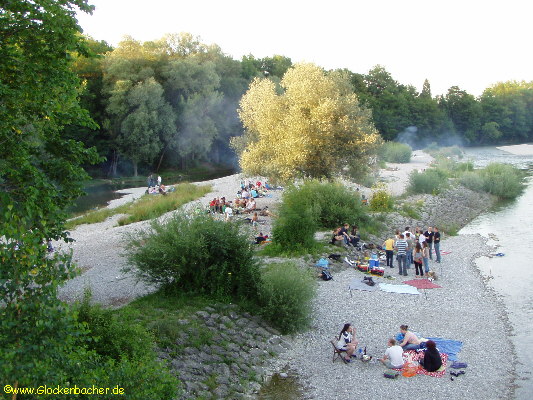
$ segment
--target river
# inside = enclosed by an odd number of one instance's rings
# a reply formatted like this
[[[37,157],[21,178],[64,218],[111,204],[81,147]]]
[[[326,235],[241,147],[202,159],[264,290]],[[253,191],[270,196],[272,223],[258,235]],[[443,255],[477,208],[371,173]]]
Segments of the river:
[[[471,148],[466,150],[467,155],[474,163],[476,167],[481,167],[491,162],[501,162],[513,164],[520,168],[529,170],[526,189],[520,197],[513,201],[500,206],[491,212],[481,215],[461,230],[460,234],[478,233],[489,238],[488,245],[499,246],[494,253],[504,253],[503,257],[483,257],[477,260],[477,264],[489,283],[501,297],[507,310],[513,333],[511,338],[517,354],[516,371],[517,375],[515,400],[531,400],[533,391],[533,382],[530,365],[533,348],[533,263],[529,257],[530,247],[533,243],[533,176],[533,155],[527,156],[514,155],[492,147],[485,148]],[[487,338],[487,343],[497,342],[505,338]],[[498,348],[487,349],[497,355]]]

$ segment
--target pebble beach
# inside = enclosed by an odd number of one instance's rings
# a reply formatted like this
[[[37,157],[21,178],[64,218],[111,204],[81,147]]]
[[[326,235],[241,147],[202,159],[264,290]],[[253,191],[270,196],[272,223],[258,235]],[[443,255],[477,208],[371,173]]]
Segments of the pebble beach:
[[[379,290],[371,292],[355,290],[350,294],[348,286],[353,277],[363,279],[363,273],[341,263],[334,269],[334,279],[330,281],[319,281],[317,295],[313,302],[314,311],[311,330],[298,335],[282,337],[290,345],[289,350],[270,360],[265,367],[268,375],[283,372],[296,377],[304,389],[303,397],[311,399],[345,399],[354,396],[364,396],[370,399],[405,397],[412,399],[437,399],[461,396],[467,399],[509,399],[513,397],[514,366],[514,350],[508,338],[510,328],[501,299],[487,285],[474,262],[474,258],[494,252],[480,235],[462,235],[450,237],[445,235],[441,245],[442,263],[430,262],[431,268],[436,271],[441,288],[427,290],[425,294],[415,295],[388,293]],[[56,246],[65,251],[73,250],[73,260],[81,270],[81,275],[67,282],[60,290],[60,298],[70,301],[81,298],[85,289],[90,288],[93,301],[109,307],[118,307],[156,290],[120,271],[127,265],[123,241],[131,231],[149,228],[149,221],[118,227],[117,220],[121,217],[116,215],[101,223],[79,226],[70,233],[75,242]],[[400,324],[407,324],[410,328],[426,337],[439,337],[462,341],[464,346],[458,356],[460,361],[468,363],[465,374],[451,380],[448,372],[441,378],[418,375],[411,378],[401,377],[392,381],[383,377],[384,367],[376,360],[384,354],[388,338],[397,334]],[[350,322],[356,327],[358,340],[374,358],[368,364],[358,360],[346,365],[340,360],[333,362],[331,340],[338,335],[344,323]],[[414,169],[425,169],[432,159],[424,153],[416,153],[410,164],[396,164],[381,174],[386,174],[390,191],[400,195],[405,188],[407,174]],[[240,174],[198,183],[212,185],[212,192],[197,201],[204,206],[214,197],[233,199],[239,187]],[[110,203],[109,207],[114,207],[142,196],[144,188],[124,189],[125,196]],[[414,268],[409,269],[409,277],[399,277],[396,269],[386,269],[392,279],[374,278],[376,282],[399,283],[414,278]],[[258,207],[275,207],[283,191],[270,191],[271,197],[257,199]],[[271,219],[263,216],[264,224],[258,227],[265,233],[270,233]]]

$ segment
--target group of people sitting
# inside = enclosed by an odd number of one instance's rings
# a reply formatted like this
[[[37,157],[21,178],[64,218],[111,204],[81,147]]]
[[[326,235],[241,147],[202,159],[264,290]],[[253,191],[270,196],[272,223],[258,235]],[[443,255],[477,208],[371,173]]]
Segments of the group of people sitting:
[[[209,204],[209,211],[212,213],[218,213],[225,214],[226,220],[230,219],[234,214],[247,213],[252,213],[256,211],[257,205],[255,199],[251,198],[247,199],[241,198],[235,198],[233,202],[231,201],[227,201],[225,197],[219,198],[213,198]]]
[[[434,341],[430,340],[424,340],[417,337],[417,335],[409,330],[407,325],[401,325],[399,334],[397,339],[393,338],[388,339],[388,347],[380,361],[388,368],[393,369],[400,369],[404,366],[403,352],[409,350],[415,350],[424,349],[424,355],[419,361],[420,365],[429,372],[434,372],[441,368],[442,364],[442,359]],[[338,349],[346,352],[345,361],[350,363],[352,357],[355,357],[355,352],[359,343],[355,334],[355,329],[352,324],[346,323],[339,335],[337,345]]]
[[[164,185],[162,184],[158,186],[149,187],[146,192],[146,194],[160,194],[165,195],[169,192],[173,191],[173,187],[168,188]]]
[[[331,244],[335,245],[336,244],[341,244],[343,243],[348,246],[352,246],[356,247],[359,241],[360,241],[360,237],[357,226],[352,226],[351,231],[349,224],[345,223],[342,227],[337,228],[333,231],[333,235],[331,240]]]

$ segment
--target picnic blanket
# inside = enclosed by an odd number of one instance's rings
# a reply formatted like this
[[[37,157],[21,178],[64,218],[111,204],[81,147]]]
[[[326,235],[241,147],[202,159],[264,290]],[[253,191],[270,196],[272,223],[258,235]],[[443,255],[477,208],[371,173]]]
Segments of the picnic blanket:
[[[408,285],[403,284],[401,285],[390,284],[384,283],[380,283],[379,285],[379,289],[386,292],[397,293],[407,294],[420,295],[420,292],[415,287]]]
[[[457,353],[461,350],[463,343],[460,341],[442,338],[436,337],[425,337],[419,333],[413,332],[417,337],[425,339],[434,341],[440,353],[445,353],[450,361],[457,361],[458,359]],[[396,335],[396,340],[399,342],[403,341],[404,336],[401,332]],[[425,347],[425,343],[424,340],[421,344],[423,349]]]
[[[438,349],[441,353],[447,353],[449,361],[458,361],[457,353],[461,350],[463,343],[460,341],[442,338],[436,337],[429,337],[426,339],[432,340],[435,342]]]
[[[348,288],[350,289],[348,290],[357,290],[370,291],[374,291],[378,290],[378,285],[370,286],[365,283],[358,278],[353,278],[350,283]]]
[[[420,374],[435,377],[443,377],[446,372],[446,367],[448,359],[448,355],[445,353],[440,353],[442,362],[442,367],[438,370],[433,372],[429,372],[422,368],[417,369],[417,374]],[[414,361],[417,362],[425,356],[423,351],[418,351],[410,350],[403,353],[404,362]],[[401,369],[397,369],[395,370],[401,371]]]

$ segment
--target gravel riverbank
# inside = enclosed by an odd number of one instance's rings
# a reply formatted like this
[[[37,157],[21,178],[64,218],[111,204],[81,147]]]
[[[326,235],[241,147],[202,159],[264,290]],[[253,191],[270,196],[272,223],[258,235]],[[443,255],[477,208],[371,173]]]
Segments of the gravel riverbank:
[[[362,279],[364,274],[351,268],[336,273],[332,281],[320,281],[317,295],[314,301],[313,321],[311,330],[287,340],[291,349],[272,361],[270,367],[272,371],[287,371],[300,377],[308,398],[329,400],[363,396],[369,399],[401,398],[418,399],[464,398],[469,399],[511,399],[513,376],[513,348],[507,337],[509,328],[502,304],[493,291],[486,286],[473,262],[475,258],[491,251],[480,235],[462,235],[445,239],[441,245],[442,250],[450,253],[443,256],[441,265],[431,261],[431,266],[440,276],[437,282],[443,288],[427,290],[427,296],[389,293],[378,291],[370,292],[354,290],[351,297],[347,288],[352,278]],[[458,356],[460,361],[467,362],[466,374],[451,381],[448,372],[443,379],[420,375],[411,378],[399,377],[396,381],[383,378],[384,367],[376,359],[383,355],[388,338],[396,335],[401,324],[408,324],[412,330],[430,337],[440,337],[462,341],[464,346]],[[339,360],[332,364],[332,347],[329,343],[347,321],[355,325],[360,343],[375,359],[368,364],[358,360],[346,365]],[[386,274],[392,271],[393,281],[378,279],[392,284],[415,278],[413,269],[409,270],[409,277],[400,280],[396,269],[387,269]]]
[[[493,290],[487,287],[473,261],[476,257],[493,251],[480,235],[464,235],[449,237],[445,233],[440,250],[450,253],[443,255],[442,264],[430,263],[439,275],[438,283],[443,288],[427,290],[427,297],[394,293],[353,291],[351,297],[347,287],[353,277],[362,279],[364,274],[346,266],[341,266],[331,282],[320,281],[314,304],[312,329],[300,335],[282,338],[289,350],[268,361],[264,368],[266,377],[280,371],[296,376],[305,389],[305,398],[322,399],[342,399],[355,396],[377,399],[403,396],[412,399],[437,399],[461,396],[467,399],[512,399],[514,350],[508,338],[509,327],[502,303]],[[129,233],[149,226],[149,221],[118,227],[115,223],[121,216],[114,216],[99,224],[81,225],[71,232],[71,237],[76,241],[69,245],[61,244],[61,250],[72,250],[74,259],[83,273],[60,288],[60,298],[69,301],[82,297],[84,288],[91,287],[93,301],[116,308],[155,290],[120,271],[127,263],[124,253],[124,237]],[[459,355],[460,360],[468,363],[467,373],[451,381],[448,372],[443,379],[421,376],[391,380],[383,378],[384,368],[376,362],[364,363],[358,360],[346,366],[339,359],[333,364],[330,340],[337,335],[345,322],[354,323],[361,344],[376,358],[381,357],[386,347],[387,338],[397,334],[400,324],[407,324],[415,331],[425,335],[463,341],[463,348]],[[239,187],[240,175],[233,175],[197,184],[212,184],[213,191],[197,201],[204,205],[214,197],[233,198]],[[131,194],[110,203],[111,208],[144,194],[144,188],[123,190]],[[281,191],[271,191],[272,197],[258,199],[258,207],[275,206],[281,195]],[[450,194],[455,202],[446,204],[452,215],[465,203],[457,193]],[[391,179],[392,191],[397,195],[405,185],[404,179]],[[474,195],[468,194],[470,205],[458,214],[469,216],[478,206],[472,202]],[[417,169],[423,169],[430,161],[430,157],[422,164],[423,154],[415,159]],[[257,228],[270,234],[271,223],[270,218],[264,218],[265,223]],[[394,280],[387,283],[399,283],[404,280],[390,270]],[[422,216],[423,222],[432,221],[434,212]],[[434,203],[433,209],[442,212],[440,203]],[[432,199],[424,198],[426,205],[431,204]],[[414,278],[412,268],[408,279]]]

